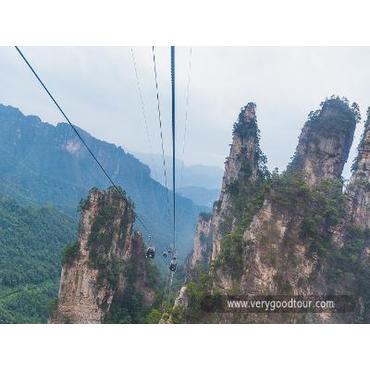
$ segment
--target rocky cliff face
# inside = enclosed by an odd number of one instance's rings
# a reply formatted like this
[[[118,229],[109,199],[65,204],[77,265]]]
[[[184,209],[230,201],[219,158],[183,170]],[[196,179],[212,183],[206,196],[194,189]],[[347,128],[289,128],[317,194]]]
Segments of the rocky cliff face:
[[[259,130],[257,125],[256,110],[256,105],[251,102],[242,108],[233,128],[233,139],[230,148],[230,153],[225,162],[225,169],[220,196],[218,201],[214,203],[212,215],[201,215],[198,221],[197,228],[194,240],[194,247],[189,259],[187,268],[189,276],[199,274],[199,270],[203,270],[204,266],[208,266],[211,260],[215,260],[219,253],[221,248],[221,241],[224,235],[232,232],[240,221],[242,211],[248,201],[256,201],[254,192],[261,182],[267,172],[265,164],[266,159],[261,150],[259,144]],[[241,202],[232,195],[239,193],[244,197],[243,202]],[[247,205],[251,213],[259,206],[255,204]]]
[[[191,322],[197,320],[215,322],[337,322],[367,320],[365,302],[370,293],[370,286],[366,282],[369,276],[367,247],[368,239],[369,215],[368,124],[360,147],[357,168],[351,180],[348,195],[344,194],[341,174],[349,153],[358,116],[357,105],[350,106],[346,100],[332,98],[323,102],[319,110],[310,114],[300,136],[296,152],[291,163],[283,174],[267,174],[258,145],[258,128],[247,132],[243,130],[252,123],[256,125],[254,105],[248,104],[241,114],[235,127],[230,156],[226,162],[224,181],[220,199],[214,210],[211,221],[212,235],[212,257],[206,279],[189,281],[187,291],[188,299],[187,320]],[[199,313],[195,297],[201,296],[204,292],[249,295],[313,295],[346,294],[354,296],[357,303],[356,312],[351,315],[321,314],[249,315],[227,314],[216,315]],[[193,256],[200,254],[194,250]]]
[[[196,231],[194,239],[194,244],[192,253],[191,253],[187,262],[187,268],[188,278],[190,278],[199,272],[207,269],[209,265],[212,251],[213,231],[212,219],[211,214],[200,214],[198,221]]]
[[[351,177],[347,190],[350,206],[350,214],[353,222],[364,228],[370,228],[370,149],[370,109],[369,111],[365,125],[365,129],[358,149],[358,154],[353,167],[353,174]]]
[[[77,243],[66,248],[63,263],[57,307],[51,318],[52,323],[102,323],[110,312],[114,302],[119,302],[129,287],[132,292],[141,294],[143,298],[143,304],[150,305],[154,299],[154,292],[149,283],[147,274],[143,240],[140,234],[133,231],[133,225],[135,217],[130,201],[123,199],[114,188],[110,188],[106,191],[91,190],[87,199],[81,205],[81,216],[78,239]]]
[[[233,202],[232,194],[236,192],[240,192],[252,190],[254,186],[260,179],[264,171],[265,158],[259,146],[259,130],[257,125],[256,112],[256,105],[251,102],[242,108],[237,121],[235,122],[233,132],[233,140],[230,149],[230,153],[225,162],[225,171],[219,200],[214,204],[211,226],[213,233],[212,259],[216,258],[220,251],[221,246],[220,242],[223,235],[234,230],[238,220],[240,204]],[[249,195],[245,194],[246,198]]]

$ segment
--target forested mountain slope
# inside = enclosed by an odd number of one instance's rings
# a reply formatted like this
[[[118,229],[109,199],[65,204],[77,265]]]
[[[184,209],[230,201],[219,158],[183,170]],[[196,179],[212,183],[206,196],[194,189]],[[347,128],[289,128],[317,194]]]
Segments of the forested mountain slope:
[[[46,322],[48,315],[48,302],[56,296],[60,271],[61,250],[66,244],[74,240],[76,231],[75,221],[61,212],[50,206],[42,207],[22,206],[12,199],[0,196],[0,323]]]

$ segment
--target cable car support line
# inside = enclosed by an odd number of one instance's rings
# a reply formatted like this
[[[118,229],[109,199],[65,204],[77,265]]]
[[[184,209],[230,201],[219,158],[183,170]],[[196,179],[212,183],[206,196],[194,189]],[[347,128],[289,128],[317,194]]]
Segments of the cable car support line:
[[[175,116],[175,57],[175,47],[171,45],[171,93],[172,99],[171,103],[172,123],[172,165],[173,169],[172,173],[173,201],[173,250],[175,255],[176,249],[176,161],[175,163],[176,157],[176,128],[175,121],[176,123]]]
[[[189,108],[190,92],[191,72],[192,68],[192,47],[190,47],[189,50],[188,74],[187,81],[186,91],[185,108],[184,132],[183,137],[183,141],[182,154],[181,156],[182,160],[180,172],[179,187],[181,187],[183,182],[184,161],[185,153],[186,141],[188,122],[188,112]]]
[[[152,147],[152,143],[151,143],[149,130],[148,123],[145,106],[143,94],[141,85],[139,77],[136,59],[135,54],[133,47],[130,48],[131,52],[131,55],[135,74],[136,78],[137,87],[140,103],[143,117],[144,125],[148,142],[149,147],[149,151],[152,153],[153,152]]]
[[[158,116],[160,131],[161,146],[162,162],[163,169],[164,183],[166,190],[167,204],[167,208],[169,220],[170,222],[170,207],[168,187],[167,174],[164,145],[163,132],[162,118],[160,106],[160,98],[159,89],[158,76],[156,59],[155,48],[156,47],[152,46],[152,57],[154,77],[156,92],[157,108]]]

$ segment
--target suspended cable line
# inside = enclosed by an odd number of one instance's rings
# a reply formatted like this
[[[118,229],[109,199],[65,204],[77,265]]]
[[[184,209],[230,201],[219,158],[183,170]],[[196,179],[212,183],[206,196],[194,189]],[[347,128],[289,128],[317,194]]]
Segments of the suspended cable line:
[[[156,59],[155,48],[156,47],[152,46],[152,57],[154,77],[156,92],[157,109],[160,131],[161,148],[162,160],[163,171],[164,183],[166,189],[167,205],[168,216],[170,220],[170,207],[168,187],[167,174],[165,155],[164,143],[163,134],[163,128],[161,111],[160,106],[160,98],[159,89],[158,76]]]
[[[184,131],[183,139],[182,154],[182,162],[180,172],[179,186],[181,187],[183,181],[184,161],[185,154],[186,138],[187,135],[188,117],[189,102],[190,92],[191,72],[192,68],[192,47],[190,47],[189,50],[189,56],[188,71],[187,82],[186,91],[185,110]]]
[[[170,300],[171,290],[173,282],[173,278],[177,268],[176,243],[176,161],[176,131],[175,98],[175,47],[171,45],[171,57],[170,61],[171,65],[171,116],[172,138],[172,179],[173,201],[173,243],[170,251],[172,259],[169,265],[169,271],[166,282],[162,302],[162,311],[166,311],[166,304],[168,304]]]
[[[152,153],[152,143],[151,143],[149,130],[148,123],[145,106],[142,90],[139,76],[138,71],[137,64],[133,47],[130,48],[131,51],[131,55],[135,74],[138,93],[143,117],[144,125],[148,142],[149,148],[150,153]]]
[[[122,189],[118,187],[90,148],[77,129],[72,123],[64,111],[41,79],[37,73],[28,60],[22,52],[19,47],[15,46],[15,48],[19,54],[31,71],[43,88],[65,119],[87,150],[104,174],[113,187],[118,193],[124,201],[128,201],[126,197],[122,191]],[[149,230],[140,216],[136,213],[137,219],[150,237],[150,233]]]
[[[171,45],[171,111],[172,133],[172,177],[173,199],[173,247],[174,253],[176,250],[176,128],[175,121],[176,123],[175,116],[176,111],[175,108],[175,47]]]
[[[175,47],[171,45],[171,115],[172,137],[172,179],[173,201],[173,244],[171,250],[172,259],[169,266],[169,272],[165,288],[164,297],[164,303],[162,300],[162,310],[166,307],[163,305],[168,303],[170,299],[172,286],[173,282],[173,278],[177,268],[176,243],[176,117],[175,112],[176,114],[175,87]]]

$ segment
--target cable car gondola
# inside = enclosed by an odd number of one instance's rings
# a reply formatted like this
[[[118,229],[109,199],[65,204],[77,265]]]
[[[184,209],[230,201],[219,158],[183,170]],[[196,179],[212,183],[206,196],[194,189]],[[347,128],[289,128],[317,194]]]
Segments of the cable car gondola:
[[[170,263],[169,268],[171,272],[175,272],[177,268],[177,262],[176,257],[173,257]]]
[[[145,254],[146,258],[148,258],[153,259],[155,256],[155,248],[151,246],[150,245],[147,249]]]

